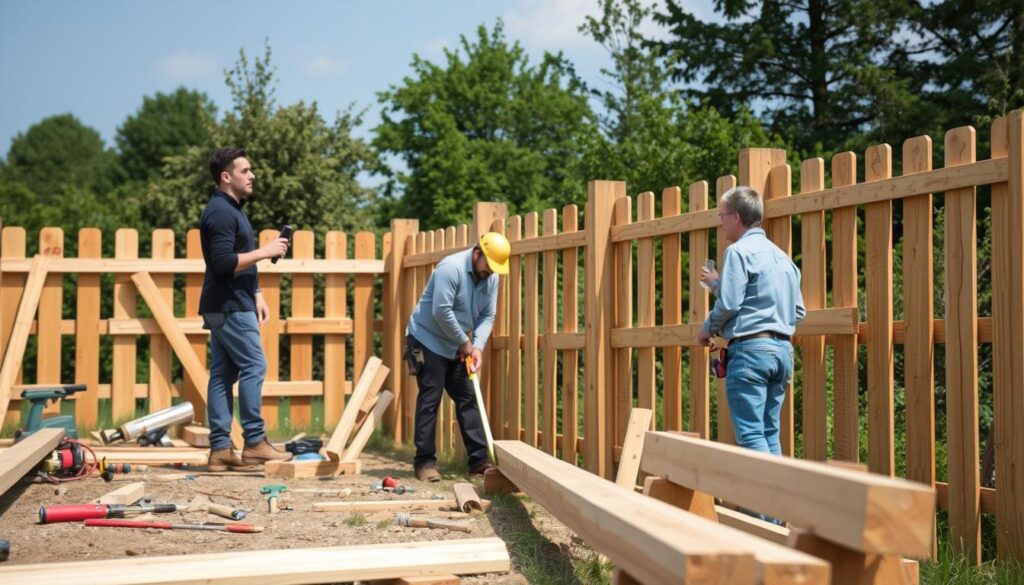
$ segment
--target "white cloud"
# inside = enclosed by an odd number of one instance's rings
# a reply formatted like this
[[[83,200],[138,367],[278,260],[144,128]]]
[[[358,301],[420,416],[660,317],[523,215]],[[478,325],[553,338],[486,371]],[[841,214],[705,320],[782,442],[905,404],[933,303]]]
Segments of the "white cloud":
[[[536,49],[555,51],[565,49],[587,49],[595,51],[603,51],[588,35],[578,31],[578,27],[583,24],[587,16],[600,17],[600,7],[597,0],[517,0],[516,4],[503,14],[510,38],[521,40],[526,46]],[[656,38],[662,36],[663,30],[650,19],[641,24],[640,30],[643,35]],[[702,16],[704,4],[708,4],[710,0],[682,0],[681,5],[696,13],[698,17]],[[643,0],[643,4],[653,6],[660,4],[659,0]]]
[[[157,68],[167,80],[173,83],[187,83],[202,82],[219,79],[221,73],[212,59],[204,55],[185,51],[181,51],[163,58],[158,63]]]
[[[317,77],[335,77],[345,73],[348,69],[348,64],[343,59],[333,57],[323,54],[318,54],[307,60],[304,64],[304,68],[307,73]]]
[[[425,44],[421,52],[420,51],[421,56],[429,60],[438,60],[442,58],[444,54],[444,50],[449,47],[449,40],[445,37],[436,37]]]

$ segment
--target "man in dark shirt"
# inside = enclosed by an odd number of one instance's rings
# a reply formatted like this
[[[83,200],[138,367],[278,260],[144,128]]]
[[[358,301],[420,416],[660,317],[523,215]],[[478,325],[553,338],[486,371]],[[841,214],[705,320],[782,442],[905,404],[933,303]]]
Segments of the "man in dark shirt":
[[[204,319],[204,328],[210,330],[211,357],[209,385],[207,395],[211,451],[208,466],[210,471],[255,470],[257,465],[272,460],[289,460],[291,455],[276,449],[267,441],[260,411],[261,391],[267,368],[258,328],[269,319],[270,311],[259,289],[256,261],[284,256],[289,240],[281,238],[255,250],[253,229],[242,209],[243,202],[252,196],[255,176],[243,148],[222,148],[213,152],[208,163],[216,188],[200,219],[201,246],[206,266],[199,311]],[[230,430],[233,417],[232,385],[237,381],[239,385],[240,418],[246,445],[239,459],[231,449]]]

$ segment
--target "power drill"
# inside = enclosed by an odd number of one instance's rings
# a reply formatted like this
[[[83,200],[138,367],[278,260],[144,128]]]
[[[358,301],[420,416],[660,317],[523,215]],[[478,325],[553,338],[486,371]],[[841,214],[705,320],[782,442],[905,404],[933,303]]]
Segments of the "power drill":
[[[74,384],[26,390],[21,393],[22,398],[30,401],[31,405],[26,429],[15,432],[15,442],[19,441],[44,428],[59,428],[64,430],[66,437],[73,439],[78,437],[75,419],[73,415],[64,415],[43,419],[43,411],[49,400],[54,402],[86,389],[86,384]]]

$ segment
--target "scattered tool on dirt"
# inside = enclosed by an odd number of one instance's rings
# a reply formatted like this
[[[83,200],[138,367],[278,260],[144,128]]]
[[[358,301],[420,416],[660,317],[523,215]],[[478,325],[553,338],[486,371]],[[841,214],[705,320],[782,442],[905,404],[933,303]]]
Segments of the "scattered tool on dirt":
[[[144,528],[167,529],[202,530],[223,531],[237,533],[258,533],[263,531],[263,527],[245,523],[225,524],[177,524],[165,522],[121,520],[113,519],[88,519],[84,521],[84,526],[103,527]]]
[[[128,514],[155,513],[167,513],[179,511],[179,507],[175,504],[159,504],[127,506],[123,505],[91,504],[73,504],[67,505],[42,506],[39,510],[39,524],[47,524],[63,522],[72,522],[89,519],[104,518],[121,518]]]
[[[411,493],[415,492],[414,487],[401,484],[398,480],[390,476],[386,476],[382,481],[372,483],[370,488],[372,492],[377,492],[382,491],[397,494]]]
[[[285,451],[292,453],[297,456],[310,453],[317,454],[323,446],[323,440],[317,437],[305,437],[285,443]]]
[[[44,419],[43,412],[47,402],[51,401],[55,403],[59,400],[70,396],[75,393],[86,390],[86,384],[74,384],[25,390],[21,393],[21,397],[31,402],[26,429],[15,432],[15,442],[22,440],[42,428],[59,428],[65,430],[65,436],[71,439],[78,439],[77,426],[73,415],[66,415],[56,416]]]
[[[472,356],[467,356],[465,362],[468,375],[473,384],[477,404],[485,434],[489,455],[492,462],[497,463],[494,447],[494,443],[485,406],[482,395],[479,379],[476,373],[472,371]]]
[[[129,463],[107,463],[105,456],[99,463],[97,471],[100,477],[108,482],[112,481],[115,475],[122,474],[127,474],[135,472],[144,472],[149,470],[149,465],[139,464],[134,465]]]
[[[395,521],[399,526],[410,527],[438,529],[445,529],[453,531],[471,532],[471,526],[464,524],[456,523],[438,519],[429,519],[413,518],[408,514],[404,513],[400,513],[395,516]]]
[[[9,541],[5,540],[0,540],[0,562],[6,561],[9,557],[10,545]]]
[[[278,513],[278,499],[281,493],[288,491],[288,487],[284,485],[265,485],[260,488],[260,493],[265,495],[268,503],[269,511],[272,515]]]
[[[138,440],[141,444],[169,446],[169,440],[166,436],[166,429],[173,425],[192,422],[194,415],[193,405],[188,400],[174,406],[125,423],[120,428],[101,431],[100,435],[103,442],[107,445],[123,441],[134,441]]]
[[[99,464],[94,451],[89,447],[76,439],[65,439],[50,455],[41,462],[38,473],[39,477],[51,483],[57,483],[80,480],[91,476]]]
[[[233,508],[229,506],[211,503],[207,507],[208,512],[227,519],[234,520],[241,520],[245,518],[246,514],[245,510],[238,508]]]

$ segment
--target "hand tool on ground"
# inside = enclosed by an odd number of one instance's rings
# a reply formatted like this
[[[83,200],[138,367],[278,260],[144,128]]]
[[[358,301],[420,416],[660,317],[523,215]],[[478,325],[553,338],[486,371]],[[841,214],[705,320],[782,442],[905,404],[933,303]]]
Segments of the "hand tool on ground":
[[[415,489],[411,486],[402,485],[398,480],[390,476],[386,476],[382,481],[372,483],[370,489],[374,492],[383,491],[396,494],[411,493],[415,492]]]
[[[190,402],[186,401],[179,404],[126,423],[117,429],[109,429],[100,432],[101,439],[105,445],[122,441],[136,441],[145,435],[150,434],[147,440],[152,440],[156,437],[150,433],[156,431],[165,430],[169,427],[178,424],[188,423],[192,421],[194,416],[194,409]]]
[[[243,520],[246,516],[246,511],[239,508],[233,508],[229,506],[211,503],[207,507],[207,511],[211,513],[227,519],[236,520]]]
[[[294,440],[286,443],[284,447],[286,451],[298,455],[309,453],[318,453],[323,446],[323,440],[317,437],[305,437],[298,440]]]
[[[9,541],[5,540],[0,540],[0,562],[6,561],[9,557],[10,545]]]
[[[466,356],[465,362],[468,375],[473,384],[476,399],[487,443],[488,453],[492,462],[497,463],[493,442],[493,439],[478,377],[476,372],[472,371],[472,356]]]
[[[108,463],[105,457],[100,461],[97,472],[107,482],[111,482],[116,474],[128,474],[134,472],[143,472],[149,469],[149,465],[140,464],[118,463]]]
[[[288,487],[284,485],[265,485],[260,488],[260,493],[266,495],[267,500],[270,513],[274,514],[278,512],[278,499],[280,494],[288,490]]]
[[[83,479],[92,475],[99,465],[95,454],[91,448],[76,439],[66,439],[40,463],[38,474],[43,479],[52,483],[58,483]]]
[[[99,518],[121,518],[129,514],[150,513],[168,513],[178,511],[179,507],[175,504],[122,505],[110,504],[73,504],[67,505],[42,506],[39,510],[39,524],[46,524],[64,522],[71,522]]]
[[[88,519],[84,521],[84,526],[101,527],[144,528],[169,529],[198,530],[226,531],[236,533],[258,533],[263,531],[263,527],[245,523],[225,524],[177,524],[165,522],[121,520],[113,519]]]
[[[43,419],[43,410],[49,401],[56,402],[86,389],[86,384],[72,384],[26,390],[21,393],[21,397],[31,402],[30,410],[26,428],[15,432],[15,442],[22,440],[37,431],[44,428],[59,428],[64,429],[66,437],[73,439],[78,438],[76,421],[73,415],[63,415]]]
[[[412,518],[409,514],[404,513],[400,513],[395,516],[396,525],[408,527],[416,527],[438,529],[445,529],[454,531],[471,532],[471,527],[467,525],[458,523],[450,522],[445,520]]]

